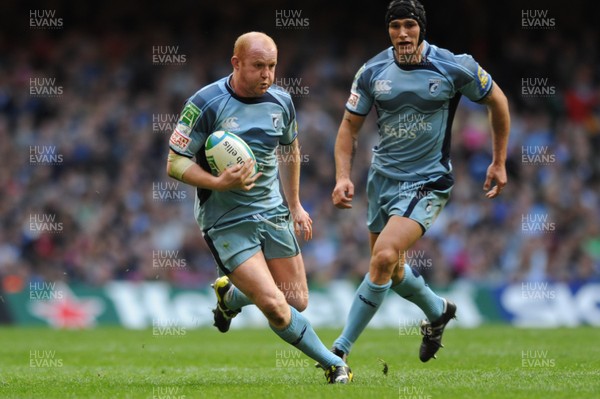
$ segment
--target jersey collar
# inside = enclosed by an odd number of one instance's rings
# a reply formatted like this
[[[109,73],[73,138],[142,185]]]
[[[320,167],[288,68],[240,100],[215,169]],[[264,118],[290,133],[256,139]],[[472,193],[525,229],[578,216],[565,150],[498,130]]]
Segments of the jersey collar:
[[[233,77],[231,73],[225,80],[225,88],[233,98],[242,103],[247,104],[256,104],[265,102],[269,102],[273,101],[273,97],[269,91],[259,97],[242,97],[236,94],[230,84],[230,79]]]

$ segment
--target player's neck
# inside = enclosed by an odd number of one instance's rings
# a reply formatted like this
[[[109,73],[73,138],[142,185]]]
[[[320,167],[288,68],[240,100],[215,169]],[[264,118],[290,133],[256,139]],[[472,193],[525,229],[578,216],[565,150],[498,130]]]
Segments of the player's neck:
[[[236,78],[235,74],[236,73],[232,74],[229,80],[229,85],[233,91],[236,95],[243,98],[250,97],[247,93],[242,90],[241,89],[237,79]]]

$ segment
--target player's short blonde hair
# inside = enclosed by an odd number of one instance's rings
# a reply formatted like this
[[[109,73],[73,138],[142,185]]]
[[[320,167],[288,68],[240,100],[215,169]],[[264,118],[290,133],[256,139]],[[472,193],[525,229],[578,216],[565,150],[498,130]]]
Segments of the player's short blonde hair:
[[[277,47],[273,39],[265,33],[261,32],[251,31],[253,32],[248,32],[241,35],[235,40],[233,51],[233,55],[238,57],[242,57],[251,46],[254,43],[261,42],[265,44],[274,46],[276,50]]]

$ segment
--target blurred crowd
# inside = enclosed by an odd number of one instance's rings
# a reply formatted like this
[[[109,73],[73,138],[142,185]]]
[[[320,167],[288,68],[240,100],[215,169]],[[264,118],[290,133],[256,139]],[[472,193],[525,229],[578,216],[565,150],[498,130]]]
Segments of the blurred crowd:
[[[359,280],[368,269],[369,253],[364,190],[372,147],[377,141],[376,120],[372,112],[362,130],[352,175],[357,191],[352,211],[333,208],[330,195],[335,183],[333,157],[334,141],[354,74],[364,62],[390,44],[382,20],[386,2],[367,11],[321,10],[266,1],[263,16],[247,22],[248,11],[260,2],[248,1],[244,6],[216,8],[183,15],[163,9],[148,11],[147,20],[129,5],[111,15],[106,9],[55,8],[64,24],[57,29],[33,29],[24,18],[9,23],[13,33],[0,36],[0,274],[4,290],[14,290],[31,280],[64,281],[97,285],[113,280],[166,280],[183,287],[204,287],[216,277],[216,266],[193,217],[193,189],[167,177],[165,170],[168,139],[184,100],[201,87],[231,72],[229,61],[234,39],[246,30],[261,30],[273,36],[280,48],[276,82],[291,92],[297,109],[302,153],[301,199],[314,220],[314,239],[301,243],[310,283],[317,285],[344,278]],[[503,29],[472,31],[494,23],[494,9],[464,1],[459,4],[481,17],[459,30],[455,22],[442,25],[444,15],[428,7],[428,40],[457,53],[471,53],[502,87],[510,101],[512,125],[507,164],[510,181],[499,199],[486,200],[482,187],[491,157],[491,138],[486,108],[463,99],[453,124],[452,157],[456,182],[450,202],[427,234],[407,254],[407,261],[439,287],[460,279],[492,284],[516,281],[559,281],[579,283],[600,277],[600,113],[600,63],[597,26],[589,24],[575,31],[557,8],[545,6],[556,19],[555,29],[525,30],[515,1]],[[296,10],[297,27],[283,29],[278,25],[277,9]],[[27,15],[28,10],[17,6],[14,10]],[[365,24],[354,22],[359,15]]]

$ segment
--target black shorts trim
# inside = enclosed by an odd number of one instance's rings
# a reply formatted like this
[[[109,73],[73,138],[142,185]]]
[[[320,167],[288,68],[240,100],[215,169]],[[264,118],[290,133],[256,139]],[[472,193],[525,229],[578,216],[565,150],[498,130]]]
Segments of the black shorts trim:
[[[212,240],[209,236],[208,233],[203,233],[203,236],[211,252],[216,263],[219,268],[225,275],[230,275],[231,271],[225,267],[219,256],[218,252]]]

